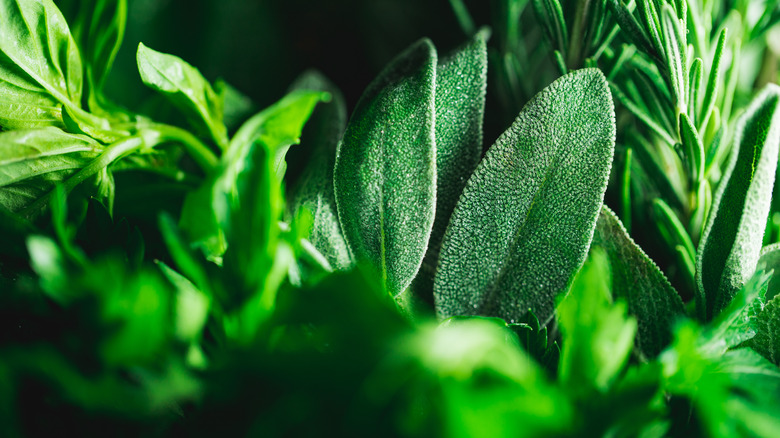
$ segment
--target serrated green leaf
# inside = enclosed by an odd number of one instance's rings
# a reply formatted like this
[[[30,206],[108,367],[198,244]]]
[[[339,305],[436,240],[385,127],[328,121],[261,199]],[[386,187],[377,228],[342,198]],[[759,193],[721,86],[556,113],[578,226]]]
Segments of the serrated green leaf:
[[[610,264],[607,254],[602,249],[598,248],[592,251],[573,281],[570,290],[558,306],[556,312],[558,323],[563,335],[559,379],[577,395],[586,394],[593,390],[607,391],[625,365],[632,349],[637,328],[637,322],[626,314],[626,303],[622,301],[612,303]]]
[[[141,78],[146,85],[164,95],[186,115],[190,122],[202,135],[210,137],[219,147],[225,148],[227,144],[227,131],[223,121],[222,100],[218,98],[211,85],[196,68],[176,56],[158,52],[147,47],[143,43],[139,43],[137,54],[138,67]]]
[[[13,212],[17,212],[23,209],[38,198],[39,194],[52,190],[55,182],[60,181],[84,167],[102,151],[102,147],[89,137],[67,133],[56,127],[45,127],[34,129],[22,129],[0,133],[0,205]]]
[[[433,299],[433,282],[443,237],[453,211],[468,178],[477,166],[482,150],[482,127],[484,115],[487,73],[487,55],[486,42],[489,35],[487,30],[482,30],[468,42],[446,57],[440,60],[437,67],[435,104],[436,108],[435,123],[436,153],[436,213],[427,252],[413,287],[416,294],[430,303]]]
[[[4,0],[0,4],[0,26],[3,30],[0,40],[0,95],[4,96],[0,102],[0,126],[9,129],[28,128],[44,126],[63,126],[62,115],[63,106],[78,107],[81,100],[83,73],[79,51],[62,14],[51,0],[34,1]]]
[[[759,314],[756,324],[757,329],[755,337],[748,341],[748,345],[759,353],[768,360],[776,365],[780,365],[780,298],[777,296],[770,300]]]
[[[777,110],[780,97],[780,87],[771,84],[758,95],[740,120],[734,143],[731,162],[717,193],[702,237],[697,260],[697,308],[701,319],[710,320],[726,307],[734,295],[752,276],[759,258],[766,221],[771,201],[771,195],[778,159],[778,144],[780,140],[780,115]]]
[[[638,326],[636,341],[640,353],[647,358],[655,357],[668,345],[672,338],[672,324],[676,318],[685,314],[682,300],[658,267],[631,238],[613,212],[604,205],[599,216],[592,245],[603,249],[608,257],[611,268],[612,292],[614,297],[625,300],[628,306],[628,313],[636,317]]]
[[[771,300],[780,293],[780,243],[776,243],[763,248],[759,260],[757,264],[756,271],[761,271],[768,272],[773,271],[767,289],[767,299]]]
[[[354,264],[339,222],[333,184],[333,171],[338,143],[344,131],[347,117],[344,99],[337,87],[320,74],[312,72],[305,74],[296,81],[293,88],[328,92],[332,97],[332,101],[318,106],[314,111],[302,134],[301,147],[310,152],[311,158],[291,196],[290,209],[294,214],[306,208],[312,213],[313,219],[309,230],[308,239],[334,269],[343,270],[349,269]]]
[[[518,321],[530,308],[544,324],[552,317],[555,295],[563,291],[585,258],[602,202],[611,165],[615,139],[614,110],[606,81],[599,70],[583,69],[560,78],[529,102],[512,125],[491,148],[470,179],[456,207],[444,238],[434,289],[438,316],[481,314],[501,317],[511,322]]]
[[[431,42],[425,39],[416,43],[396,58],[368,87],[361,98],[349,122],[343,139],[339,147],[334,174],[335,193],[342,227],[351,250],[358,262],[367,261],[380,276],[388,292],[395,296],[407,288],[417,273],[423,260],[434,220],[436,189],[435,105],[436,52]]]

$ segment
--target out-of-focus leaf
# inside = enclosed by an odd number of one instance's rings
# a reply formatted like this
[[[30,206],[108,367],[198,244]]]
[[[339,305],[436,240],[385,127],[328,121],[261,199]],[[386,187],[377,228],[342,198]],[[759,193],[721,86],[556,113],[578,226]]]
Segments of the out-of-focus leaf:
[[[440,317],[475,314],[500,317],[516,323],[530,308],[545,325],[552,316],[555,296],[564,290],[586,256],[603,198],[611,165],[615,140],[614,110],[606,81],[599,70],[586,69],[571,73],[557,80],[528,103],[512,126],[493,145],[470,179],[456,207],[444,238],[434,288],[437,311]]]
[[[752,339],[748,341],[748,345],[770,361],[776,365],[780,365],[780,299],[776,296],[770,300],[759,314],[756,323],[756,335]]]
[[[436,196],[435,87],[437,54],[431,42],[425,39],[416,43],[395,58],[364,92],[352,115],[339,148],[334,173],[335,196],[342,228],[353,255],[360,262],[366,262],[382,278],[389,293],[396,296],[408,287],[419,270],[424,257],[434,220]]]
[[[612,304],[610,263],[606,254],[601,248],[594,248],[583,266],[574,279],[568,294],[563,299],[557,309],[557,317],[563,336],[559,377],[562,382],[578,394],[586,394],[592,391],[604,392],[610,388],[625,365],[632,349],[637,328],[637,321],[626,314],[627,306],[622,300]]]
[[[696,303],[700,320],[710,320],[726,307],[734,295],[747,281],[754,272],[759,258],[778,161],[778,148],[780,141],[780,112],[777,107],[780,97],[780,87],[770,84],[754,100],[740,121],[733,149],[731,162],[723,180],[720,184],[699,247],[697,262],[697,288]]]

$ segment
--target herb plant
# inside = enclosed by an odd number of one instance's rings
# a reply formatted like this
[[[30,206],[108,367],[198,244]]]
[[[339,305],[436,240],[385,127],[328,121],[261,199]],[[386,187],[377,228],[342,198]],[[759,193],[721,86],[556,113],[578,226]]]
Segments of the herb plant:
[[[497,0],[491,3],[491,27],[478,27],[465,1],[449,3],[465,37],[455,50],[441,52],[425,37],[402,52],[368,85],[351,112],[338,86],[314,70],[299,75],[283,98],[257,113],[251,100],[223,80],[212,82],[182,58],[138,44],[135,60],[140,80],[157,95],[157,105],[132,110],[112,100],[105,84],[126,34],[127,0],[0,0],[0,322],[0,436],[40,436],[65,431],[78,436],[114,435],[409,436],[773,436],[780,427],[780,207],[775,193],[780,131],[777,61],[768,42],[780,15],[773,2]],[[496,141],[485,142],[486,132],[507,121]],[[308,158],[299,170],[291,157],[296,149]],[[761,58],[760,69],[739,60]]]

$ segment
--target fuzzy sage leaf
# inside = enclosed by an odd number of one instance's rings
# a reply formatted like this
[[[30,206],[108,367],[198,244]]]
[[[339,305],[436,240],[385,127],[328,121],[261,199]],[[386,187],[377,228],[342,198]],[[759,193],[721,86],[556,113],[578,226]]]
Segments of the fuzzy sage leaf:
[[[484,115],[487,73],[487,55],[486,42],[488,35],[487,30],[482,30],[469,41],[450,55],[440,60],[437,67],[435,100],[436,104],[435,128],[436,148],[436,213],[428,249],[419,274],[415,282],[415,292],[427,301],[432,301],[433,281],[442,240],[453,210],[469,176],[478,164],[482,149],[482,127]]]
[[[597,69],[583,69],[558,79],[529,102],[512,125],[489,150],[469,181],[456,207],[444,238],[434,289],[438,314],[441,318],[456,315],[479,315],[498,316],[510,321],[518,321],[530,308],[544,324],[552,317],[555,295],[563,291],[585,258],[601,206],[611,165],[615,139],[614,109],[605,78]]]
[[[640,354],[647,357],[655,357],[668,345],[672,338],[672,326],[675,318],[685,314],[682,300],[658,267],[631,238],[615,214],[604,205],[599,216],[592,245],[603,248],[611,266],[612,289],[614,297],[622,299],[628,304],[628,313],[636,317],[638,326],[636,341]]]
[[[777,110],[780,97],[780,87],[770,84],[756,98],[740,120],[729,167],[717,192],[701,242],[697,259],[697,288],[696,303],[700,318],[710,320],[729,304],[732,298],[753,274],[758,261],[776,172],[780,139],[780,115]]]
[[[346,108],[343,97],[335,85],[319,74],[314,72],[305,74],[295,82],[293,88],[328,92],[332,97],[332,102],[320,104],[314,111],[302,133],[301,148],[305,148],[311,155],[310,161],[303,173],[291,197],[291,211],[296,215],[303,209],[307,209],[312,213],[313,219],[308,239],[327,260],[331,267],[340,270],[348,269],[352,264],[352,258],[342,232],[338,217],[333,185],[333,168],[335,163],[336,149],[346,124]]]
[[[407,288],[419,270],[427,247],[435,212],[436,171],[434,126],[435,114],[434,102],[437,55],[431,42],[426,39],[415,44],[400,55],[371,83],[359,101],[349,122],[343,139],[339,147],[334,174],[335,193],[342,227],[353,254],[358,262],[368,261],[381,277],[388,292],[396,296]]]

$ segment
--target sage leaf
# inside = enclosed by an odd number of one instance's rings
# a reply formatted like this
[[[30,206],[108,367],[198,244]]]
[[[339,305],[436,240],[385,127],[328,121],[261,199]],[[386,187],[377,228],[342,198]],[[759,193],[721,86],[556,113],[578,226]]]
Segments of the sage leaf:
[[[435,125],[436,151],[436,213],[426,256],[414,286],[415,293],[432,303],[433,281],[442,240],[451,215],[468,178],[477,166],[482,150],[482,131],[485,103],[487,72],[487,55],[486,42],[488,35],[487,30],[482,30],[469,41],[450,55],[440,60],[437,67],[435,104],[436,108]]]
[[[146,85],[164,95],[186,115],[192,125],[203,135],[210,136],[219,147],[224,148],[227,144],[227,131],[223,121],[222,99],[218,97],[211,85],[196,68],[176,56],[154,51],[140,42],[137,53],[137,59],[138,67],[141,78]]]
[[[79,51],[62,14],[51,0],[34,1],[4,0],[0,2],[0,26],[3,30],[0,36],[0,119],[0,126],[6,129],[30,128],[44,126],[63,126],[62,107],[78,107],[82,93],[83,72]]]
[[[344,137],[339,146],[334,173],[335,194],[343,231],[352,252],[358,262],[366,261],[380,276],[387,291],[396,296],[408,287],[420,268],[427,247],[435,212],[436,169],[435,128],[435,86],[437,55],[431,42],[425,39],[416,43],[401,54],[369,85],[360,99],[347,126]]]
[[[658,267],[631,238],[617,217],[608,207],[603,206],[598,219],[592,245],[603,249],[609,259],[613,296],[627,302],[629,314],[636,317],[638,326],[636,343],[640,353],[646,358],[655,357],[672,341],[672,327],[674,320],[685,313],[681,298]]]
[[[347,117],[345,102],[339,90],[319,73],[307,73],[297,81],[293,88],[328,92],[332,97],[331,102],[319,105],[312,114],[302,134],[301,148],[310,151],[311,158],[291,196],[291,209],[294,214],[306,209],[312,213],[313,219],[309,232],[308,240],[327,260],[333,269],[344,270],[351,268],[352,259],[339,222],[333,184],[333,171],[338,143],[344,131]]]
[[[586,256],[602,203],[611,165],[615,141],[614,107],[606,81],[599,70],[584,69],[569,74],[555,81],[527,104],[513,124],[490,149],[470,179],[455,209],[443,241],[434,291],[438,315],[443,318],[455,315],[476,315],[498,316],[516,323],[530,308],[545,325],[552,316],[555,296],[564,291]]]
[[[14,130],[0,133],[0,205],[13,212],[19,211],[52,189],[56,183],[84,167],[102,151],[102,146],[89,137],[67,133],[58,128],[52,126],[43,128]]]
[[[770,84],[756,97],[740,120],[735,138],[731,161],[715,196],[712,208],[701,241],[697,258],[697,286],[696,305],[701,319],[710,320],[726,307],[734,295],[754,273],[759,257],[768,213],[778,160],[778,148],[780,141],[780,116],[777,109],[780,96],[780,87]]]
[[[767,289],[767,299],[771,300],[780,293],[780,243],[776,243],[763,248],[759,260],[757,264],[756,271],[772,272]]]
[[[748,341],[748,345],[770,361],[776,365],[780,365],[780,298],[777,296],[770,300],[759,314],[756,324],[757,329],[755,337]]]

